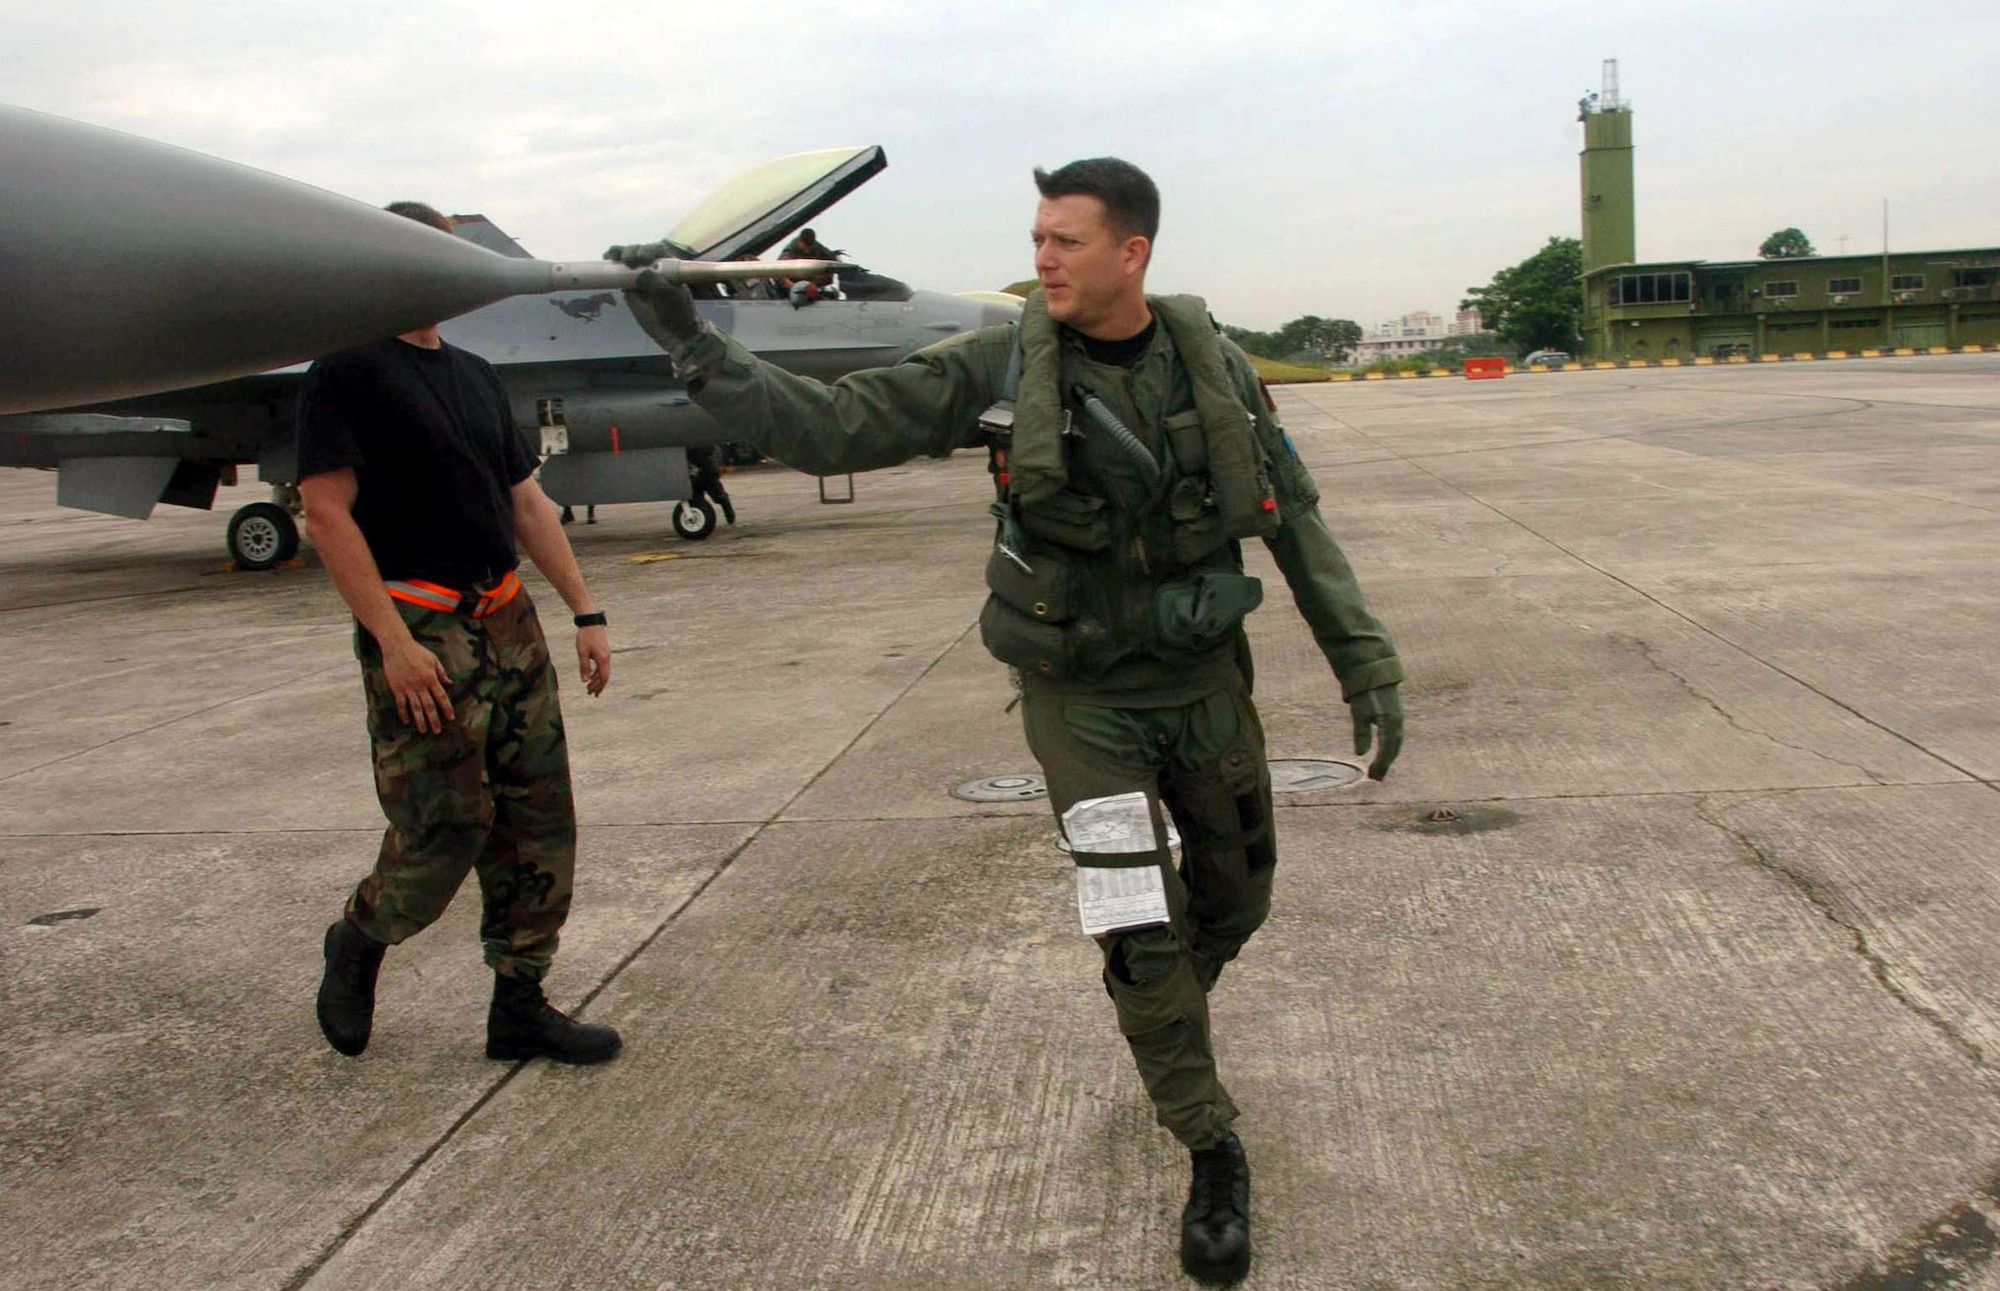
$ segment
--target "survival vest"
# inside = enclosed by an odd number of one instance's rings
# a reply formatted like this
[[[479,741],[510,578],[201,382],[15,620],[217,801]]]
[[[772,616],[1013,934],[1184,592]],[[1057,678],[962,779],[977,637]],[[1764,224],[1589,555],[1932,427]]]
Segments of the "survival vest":
[[[999,400],[981,415],[995,486],[995,544],[985,571],[990,594],[981,615],[982,640],[995,657],[1041,682],[1087,689],[1148,689],[1190,678],[1233,657],[1241,621],[1262,600],[1261,582],[1243,573],[1238,539],[1275,531],[1279,517],[1253,415],[1238,393],[1204,304],[1195,297],[1148,298],[1189,384],[1186,396],[1169,401],[1156,455],[1090,390],[1063,382],[1060,333],[1035,292],[1016,332]]]

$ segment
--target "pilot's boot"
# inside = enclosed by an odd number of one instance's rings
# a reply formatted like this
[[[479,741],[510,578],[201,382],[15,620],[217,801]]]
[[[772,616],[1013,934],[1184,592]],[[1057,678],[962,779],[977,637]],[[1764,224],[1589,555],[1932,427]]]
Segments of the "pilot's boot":
[[[344,1055],[355,1056],[364,1051],[370,1038],[377,976],[387,946],[372,939],[343,917],[328,928],[324,942],[325,968],[317,999],[317,1016],[320,1027],[331,1046]]]
[[[1198,1281],[1212,1285],[1229,1285],[1247,1276],[1251,1259],[1249,1220],[1249,1169],[1243,1147],[1235,1132],[1230,1132],[1218,1145],[1191,1152],[1193,1175],[1189,1198],[1183,1213],[1181,1257],[1184,1270]]]
[[[566,505],[562,507],[560,517],[560,523],[566,525],[573,523],[575,518],[573,508],[570,506]]]
[[[726,495],[719,495],[718,499],[726,524],[733,526],[736,522],[736,514],[731,499]]]
[[[495,990],[488,1017],[487,1057],[494,1059],[515,1060],[544,1056],[556,1061],[575,1064],[592,1064],[609,1060],[621,1050],[621,1037],[609,1026],[577,1022],[548,1004],[538,980],[496,974]]]

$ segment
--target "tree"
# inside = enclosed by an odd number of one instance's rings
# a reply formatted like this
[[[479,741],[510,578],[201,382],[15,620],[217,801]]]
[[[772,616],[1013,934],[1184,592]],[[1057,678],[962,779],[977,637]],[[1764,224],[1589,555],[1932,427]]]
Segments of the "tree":
[[[1233,341],[1247,353],[1268,358],[1276,358],[1275,334],[1255,331],[1237,326],[1224,324],[1221,329],[1224,335]]]
[[[1519,264],[1499,271],[1486,287],[1470,288],[1458,308],[1479,308],[1484,324],[1504,343],[1523,353],[1538,349],[1555,349],[1575,353],[1580,348],[1582,300],[1582,251],[1579,239],[1555,236],[1543,248]]]
[[[1817,254],[1813,245],[1804,233],[1796,227],[1789,227],[1774,232],[1765,239],[1759,249],[1760,257],[1766,259],[1780,259],[1810,257]]]
[[[1303,360],[1339,365],[1346,361],[1353,346],[1361,340],[1362,330],[1353,320],[1323,318],[1309,315],[1287,322],[1275,332],[1260,332],[1225,324],[1221,331],[1247,353],[1283,361]]]
[[[1362,330],[1354,321],[1342,319],[1328,319],[1307,314],[1282,326],[1272,338],[1278,353],[1271,357],[1286,358],[1302,357],[1337,364],[1345,360],[1351,347],[1361,339]]]

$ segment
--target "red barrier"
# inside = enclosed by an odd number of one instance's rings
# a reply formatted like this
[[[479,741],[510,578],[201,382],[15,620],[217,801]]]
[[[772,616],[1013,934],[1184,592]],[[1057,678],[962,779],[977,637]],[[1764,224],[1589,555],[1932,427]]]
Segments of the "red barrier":
[[[1463,361],[1463,372],[1466,379],[1503,379],[1506,372],[1506,360],[1502,358],[1468,358]]]

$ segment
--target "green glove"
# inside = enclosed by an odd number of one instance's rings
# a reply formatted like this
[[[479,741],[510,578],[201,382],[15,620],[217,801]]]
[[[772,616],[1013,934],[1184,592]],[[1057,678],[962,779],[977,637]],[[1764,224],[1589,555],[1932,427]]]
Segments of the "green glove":
[[[683,285],[666,281],[649,269],[640,275],[634,286],[624,292],[626,302],[637,322],[662,349],[677,359],[702,336],[702,323],[690,292]]]
[[[603,256],[605,260],[621,263],[629,268],[641,269],[662,259],[679,254],[668,241],[663,240],[648,243],[625,245],[615,245],[607,249]]]
[[[1399,754],[1403,743],[1405,722],[1397,685],[1391,684],[1359,693],[1349,701],[1354,727],[1354,749],[1356,756],[1364,755],[1376,743],[1376,754],[1367,771],[1369,779],[1382,781]],[[1380,731],[1379,744],[1375,740],[1376,727]]]

